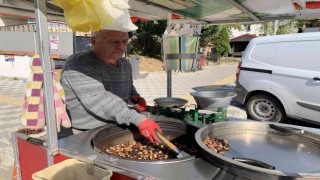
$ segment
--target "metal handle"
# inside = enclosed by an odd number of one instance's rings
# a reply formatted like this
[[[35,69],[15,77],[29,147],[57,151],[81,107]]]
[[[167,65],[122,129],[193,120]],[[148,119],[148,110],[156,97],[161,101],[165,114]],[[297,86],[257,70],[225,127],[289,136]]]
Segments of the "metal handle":
[[[176,153],[178,154],[181,153],[181,150],[179,149],[172,143],[166,138],[165,139],[164,135],[156,130],[156,133],[159,138],[163,143],[164,144]]]
[[[239,158],[233,157],[232,159],[237,161],[243,163],[250,165],[267,169],[273,170],[277,169],[273,166],[268,164],[257,160],[246,158]],[[298,177],[302,177],[299,174],[290,172],[285,172],[281,171],[289,177],[293,177],[297,178]]]
[[[320,77],[314,77],[313,80],[318,81],[320,81]]]
[[[256,160],[252,159],[244,158],[239,158],[233,157],[232,159],[237,161],[243,163],[259,167],[273,170],[275,169],[275,167],[266,163]]]
[[[47,143],[44,141],[43,140],[31,137],[28,137],[26,140],[26,141],[31,143],[32,144],[39,146],[47,147]]]
[[[272,124],[270,124],[269,127],[276,130],[284,133],[297,134],[303,134],[304,132],[304,130],[296,128],[289,127],[285,127]]]

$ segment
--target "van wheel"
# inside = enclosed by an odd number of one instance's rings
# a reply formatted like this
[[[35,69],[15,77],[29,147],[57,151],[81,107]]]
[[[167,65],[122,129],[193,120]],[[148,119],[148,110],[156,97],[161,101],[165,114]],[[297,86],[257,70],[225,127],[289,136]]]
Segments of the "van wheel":
[[[263,94],[258,94],[249,98],[246,104],[246,110],[248,117],[255,120],[262,121],[280,122],[286,118],[285,112],[280,102],[272,96],[271,95]]]

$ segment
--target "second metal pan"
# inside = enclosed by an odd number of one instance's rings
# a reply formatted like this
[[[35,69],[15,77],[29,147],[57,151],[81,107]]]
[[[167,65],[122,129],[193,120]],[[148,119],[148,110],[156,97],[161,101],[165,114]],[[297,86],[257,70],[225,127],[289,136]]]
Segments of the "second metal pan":
[[[188,102],[187,100],[180,98],[166,97],[162,97],[164,98],[158,98],[154,99],[155,104],[162,107],[173,108],[178,108],[183,106],[187,104]]]
[[[300,129],[304,127],[275,123],[267,123],[246,121],[240,122],[230,122],[216,123],[200,128],[196,133],[195,137],[198,144],[203,150],[205,157],[214,164],[223,169],[250,179],[278,179],[283,176],[290,177],[316,177],[316,179],[320,177],[320,134]],[[203,139],[208,136],[228,140],[230,148],[223,156],[211,150],[203,143]]]

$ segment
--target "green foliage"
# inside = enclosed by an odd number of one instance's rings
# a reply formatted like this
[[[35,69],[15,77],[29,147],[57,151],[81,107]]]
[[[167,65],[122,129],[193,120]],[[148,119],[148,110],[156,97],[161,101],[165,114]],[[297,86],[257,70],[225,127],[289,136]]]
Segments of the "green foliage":
[[[217,38],[218,38],[222,29],[222,27],[226,28],[228,30],[234,29],[241,30],[243,29],[241,24],[234,24],[230,25],[224,25],[218,26],[220,25],[203,26],[201,30],[200,47],[205,47],[210,43],[215,43]],[[228,42],[229,44],[229,41]]]
[[[278,26],[276,33],[277,35],[282,34],[289,34],[296,33],[300,30],[298,29],[303,29],[303,28],[308,26],[313,23],[311,22],[313,21],[299,20],[280,20]],[[264,34],[267,35],[273,35],[274,33],[274,21],[269,21],[271,22],[266,22],[262,27],[262,31],[264,31]]]
[[[16,77],[13,77],[13,80],[20,80]]]
[[[228,31],[226,26],[220,26],[221,30],[219,32],[217,37],[216,38],[216,42],[214,50],[216,56],[220,57],[222,56],[226,56],[231,50],[231,48],[229,42],[229,36]]]
[[[165,30],[167,23],[166,21],[149,21],[143,22],[138,20],[135,24],[138,26],[138,30],[131,35],[134,37],[131,42],[128,46],[128,53],[131,54],[137,54],[150,57],[160,58],[161,56],[161,51],[162,35]]]
[[[236,26],[212,25],[213,26],[206,26],[202,28],[200,40],[200,46],[203,47],[204,47],[208,46],[209,43],[214,44],[213,52],[217,58],[223,56],[225,56],[230,52],[231,48],[229,42],[228,26],[230,28],[241,28],[241,25],[240,27]]]
[[[209,43],[214,43],[217,36],[218,36],[219,26],[215,25],[211,25],[213,26],[206,26],[202,27],[201,32],[200,38],[199,42],[200,41],[199,45],[202,47],[206,47]]]
[[[157,58],[161,58],[161,50],[162,36],[164,32],[167,25],[167,21],[149,21],[145,22],[139,21],[135,23],[138,27],[137,31],[131,34],[133,38],[132,39],[128,46],[128,54],[133,54]],[[224,26],[213,25],[207,26],[202,27],[200,39],[200,47],[206,47],[210,43],[216,44],[216,48],[215,51],[216,55],[221,56],[225,56],[230,50],[228,31],[228,28],[242,29],[240,25],[228,25]]]
[[[232,29],[236,29],[240,31],[244,30],[243,29],[243,26],[240,24],[230,24],[226,25],[223,26],[226,26],[228,30]]]

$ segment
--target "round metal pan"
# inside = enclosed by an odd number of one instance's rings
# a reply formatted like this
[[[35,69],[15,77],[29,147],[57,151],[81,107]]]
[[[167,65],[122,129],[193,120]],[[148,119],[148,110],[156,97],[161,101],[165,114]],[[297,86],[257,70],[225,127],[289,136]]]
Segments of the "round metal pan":
[[[201,154],[201,148],[197,144],[194,138],[194,135],[198,128],[188,125],[182,122],[170,121],[159,121],[157,122],[162,129],[167,139],[171,141],[177,141],[185,147],[194,147],[198,151],[191,156],[179,158],[163,160],[151,160],[135,159],[125,158],[117,156],[110,154],[105,151],[108,147],[120,144],[124,144],[130,141],[142,141],[146,139],[142,136],[140,134],[137,127],[133,126],[110,125],[96,133],[92,140],[93,148],[99,152],[107,156],[111,156],[114,159],[119,159],[131,161],[150,163],[169,163],[185,161],[194,159]]]
[[[178,108],[183,106],[187,104],[189,102],[186,100],[181,98],[167,97],[161,97],[163,98],[158,98],[154,99],[155,104],[162,107],[173,108]]]
[[[190,93],[194,98],[197,104],[200,108],[200,109],[209,110],[218,110],[216,109],[221,108],[228,109],[226,108],[230,105],[232,98],[236,96],[236,93],[232,92],[222,91],[195,91],[197,92],[192,92]]]
[[[301,130],[299,126],[285,125],[284,124],[256,122],[247,121],[245,122],[226,122],[213,124],[200,128],[196,133],[195,137],[198,144],[203,150],[205,156],[210,162],[227,171],[242,177],[252,179],[279,179],[279,177],[292,177],[296,178],[303,177],[313,177],[320,178],[320,135],[309,131]],[[227,140],[231,149],[223,155],[216,153],[207,147],[203,142],[204,138],[208,136]]]

